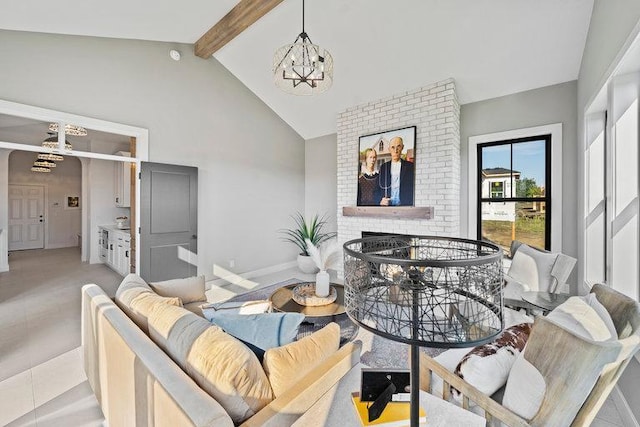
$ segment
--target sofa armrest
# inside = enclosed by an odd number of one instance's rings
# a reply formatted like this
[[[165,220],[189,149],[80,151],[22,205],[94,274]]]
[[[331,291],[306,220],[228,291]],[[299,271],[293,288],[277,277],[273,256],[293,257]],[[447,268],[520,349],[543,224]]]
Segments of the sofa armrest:
[[[445,400],[449,400],[450,392],[450,386],[458,390],[463,397],[463,401],[462,408],[469,409],[470,400],[485,411],[485,417],[490,426],[493,419],[497,419],[510,426],[517,427],[524,427],[529,426],[527,421],[491,398],[444,367],[432,358],[421,352],[420,355],[420,388],[431,393],[431,375],[434,374],[443,379],[443,386],[442,395]]]
[[[348,343],[313,369],[288,390],[242,424],[241,427],[266,426],[284,426],[291,425],[311,407],[345,375],[352,367],[359,363],[362,344],[358,341]]]

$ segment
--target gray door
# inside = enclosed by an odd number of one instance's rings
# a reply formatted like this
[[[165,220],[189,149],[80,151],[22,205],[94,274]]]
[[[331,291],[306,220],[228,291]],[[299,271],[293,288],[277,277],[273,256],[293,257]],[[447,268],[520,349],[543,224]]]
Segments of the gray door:
[[[140,215],[140,275],[147,282],[189,277],[197,275],[197,181],[198,169],[193,167],[141,162],[140,190],[141,194],[140,204],[141,208]]]

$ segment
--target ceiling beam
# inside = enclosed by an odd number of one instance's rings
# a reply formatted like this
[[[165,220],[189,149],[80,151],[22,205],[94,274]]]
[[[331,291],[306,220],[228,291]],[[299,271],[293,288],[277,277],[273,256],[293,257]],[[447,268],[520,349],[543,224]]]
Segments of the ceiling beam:
[[[208,58],[213,54],[271,10],[280,4],[284,0],[240,0],[238,4],[200,38],[195,44],[194,50],[196,55],[202,58]]]

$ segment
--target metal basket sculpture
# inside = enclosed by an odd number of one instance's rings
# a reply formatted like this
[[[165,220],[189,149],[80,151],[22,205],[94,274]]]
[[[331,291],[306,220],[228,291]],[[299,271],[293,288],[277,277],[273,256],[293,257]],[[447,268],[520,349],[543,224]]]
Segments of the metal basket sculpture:
[[[345,302],[347,313],[358,324],[376,334],[393,340],[419,346],[442,347],[466,347],[478,345],[491,340],[503,330],[502,271],[502,249],[496,245],[482,241],[441,237],[392,235],[365,238],[350,241],[344,244],[344,266]]]

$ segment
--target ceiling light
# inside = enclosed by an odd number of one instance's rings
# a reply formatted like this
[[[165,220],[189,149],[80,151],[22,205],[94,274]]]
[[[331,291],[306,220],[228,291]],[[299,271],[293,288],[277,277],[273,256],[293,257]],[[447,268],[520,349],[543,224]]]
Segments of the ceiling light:
[[[49,137],[43,141],[42,146],[44,148],[53,149],[57,149],[59,148],[59,144],[57,135],[53,135],[52,133],[49,133]],[[71,151],[73,148],[71,144],[67,141],[65,141],[65,150]]]
[[[51,171],[51,169],[44,167],[33,166],[31,169],[32,172],[46,173],[50,173]]]
[[[55,168],[57,166],[55,163],[55,162],[48,160],[37,160],[34,162],[34,166],[39,167]]]
[[[53,153],[40,153],[37,157],[37,159],[42,160],[59,161],[63,161],[64,157],[60,155]]]
[[[317,45],[313,44],[304,27],[304,0],[302,0],[302,31],[293,43],[280,48],[274,53],[273,68],[274,83],[282,90],[288,93],[298,95],[310,95],[324,92],[331,87],[333,79],[333,59],[329,52]]]
[[[66,124],[65,127],[65,134],[75,136],[86,136],[87,132],[85,128],[76,125]],[[49,127],[49,131],[57,133],[58,131],[58,123],[50,123]]]

